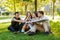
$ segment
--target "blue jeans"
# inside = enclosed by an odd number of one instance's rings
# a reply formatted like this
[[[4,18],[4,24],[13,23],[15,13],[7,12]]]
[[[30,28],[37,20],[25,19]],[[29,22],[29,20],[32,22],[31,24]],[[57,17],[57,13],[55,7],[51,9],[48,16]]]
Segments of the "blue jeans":
[[[14,28],[14,27],[10,25],[8,28],[8,30],[10,30],[12,32],[20,31],[20,33],[22,28],[24,24],[25,23],[21,23],[18,27],[19,28]]]

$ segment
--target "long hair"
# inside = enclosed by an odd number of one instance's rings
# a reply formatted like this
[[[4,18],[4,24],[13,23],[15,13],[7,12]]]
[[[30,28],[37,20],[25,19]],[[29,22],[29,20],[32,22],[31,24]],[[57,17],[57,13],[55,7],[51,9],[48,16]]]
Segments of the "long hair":
[[[38,17],[37,12],[32,12],[34,13],[36,17]]]
[[[31,18],[32,18],[31,12],[29,10],[26,14],[26,19],[28,17],[28,13],[29,13]]]

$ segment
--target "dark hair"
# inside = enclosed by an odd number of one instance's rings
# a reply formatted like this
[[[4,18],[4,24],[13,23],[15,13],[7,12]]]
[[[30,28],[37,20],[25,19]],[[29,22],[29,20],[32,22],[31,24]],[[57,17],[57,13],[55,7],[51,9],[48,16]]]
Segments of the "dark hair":
[[[14,15],[19,14],[19,12],[15,12]]]
[[[37,12],[33,12],[36,16],[37,17],[38,17],[37,14]]]
[[[43,13],[45,12],[41,11],[36,12],[39,13],[43,15],[45,14]]]

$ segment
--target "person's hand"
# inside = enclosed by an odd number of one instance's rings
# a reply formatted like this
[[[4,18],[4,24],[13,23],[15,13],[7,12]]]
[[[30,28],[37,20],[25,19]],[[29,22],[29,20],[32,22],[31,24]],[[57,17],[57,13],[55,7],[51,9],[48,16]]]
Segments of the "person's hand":
[[[29,21],[30,19],[30,17],[27,17],[26,20]]]
[[[23,23],[26,21],[23,20],[19,20]]]
[[[31,21],[29,22],[32,24],[33,24]]]
[[[22,23],[25,23],[24,19],[23,21],[22,19]]]

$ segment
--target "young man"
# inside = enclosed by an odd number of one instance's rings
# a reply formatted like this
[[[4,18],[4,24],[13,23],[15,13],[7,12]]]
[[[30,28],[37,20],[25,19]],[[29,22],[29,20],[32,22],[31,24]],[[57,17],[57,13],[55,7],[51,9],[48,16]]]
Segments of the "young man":
[[[40,32],[41,30],[47,34],[49,34],[50,30],[50,26],[49,19],[48,18],[44,16],[44,12],[42,11],[38,11],[38,13],[37,11],[38,18],[36,19],[41,21],[39,22],[40,21],[36,22],[35,26],[37,30],[38,29]],[[39,28],[42,26],[44,29]]]
[[[15,33],[20,32],[21,32],[21,31],[24,21],[19,18],[19,12],[15,12],[15,14],[13,15],[15,15],[12,19],[11,24],[8,28],[8,30],[9,30]]]

